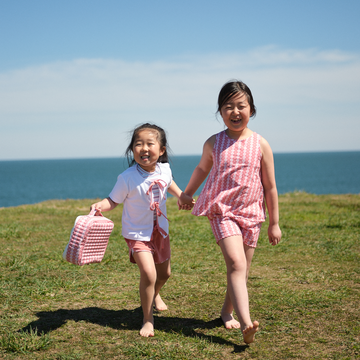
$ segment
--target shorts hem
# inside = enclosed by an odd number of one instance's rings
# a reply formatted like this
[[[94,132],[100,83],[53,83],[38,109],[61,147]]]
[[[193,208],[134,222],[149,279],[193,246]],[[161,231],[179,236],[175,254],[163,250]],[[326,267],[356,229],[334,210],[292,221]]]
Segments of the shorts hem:
[[[241,236],[244,244],[252,248],[256,248],[260,233],[262,223],[251,225],[240,222],[234,218],[224,218],[216,217],[218,218],[209,219],[212,230],[215,238],[218,245],[221,240],[235,236]]]

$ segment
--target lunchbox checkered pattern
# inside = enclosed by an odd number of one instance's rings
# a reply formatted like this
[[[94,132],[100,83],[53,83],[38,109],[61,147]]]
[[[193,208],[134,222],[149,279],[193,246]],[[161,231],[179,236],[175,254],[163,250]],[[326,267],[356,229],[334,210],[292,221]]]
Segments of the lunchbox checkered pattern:
[[[95,216],[95,211],[91,211],[88,215],[78,216],[71,232],[70,239],[64,251],[63,256],[64,260],[74,264],[82,266],[82,265],[101,262],[104,256],[108,244],[109,238],[114,226],[113,222],[102,215],[98,216]]]

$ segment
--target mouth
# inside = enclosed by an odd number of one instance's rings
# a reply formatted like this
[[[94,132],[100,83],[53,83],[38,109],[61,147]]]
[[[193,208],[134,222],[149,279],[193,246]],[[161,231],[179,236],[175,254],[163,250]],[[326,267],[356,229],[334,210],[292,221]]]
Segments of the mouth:
[[[140,159],[145,160],[147,160],[151,157],[147,155],[144,155],[140,157],[142,158]]]

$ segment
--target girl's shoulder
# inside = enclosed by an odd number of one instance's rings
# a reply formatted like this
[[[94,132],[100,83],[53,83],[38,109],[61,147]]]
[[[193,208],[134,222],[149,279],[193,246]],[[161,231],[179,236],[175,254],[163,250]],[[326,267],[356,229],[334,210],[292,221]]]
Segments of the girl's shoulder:
[[[259,140],[260,145],[261,147],[264,146],[269,145],[269,144],[265,138],[259,134],[258,133],[254,133],[257,137]]]
[[[129,167],[120,174],[121,175],[125,174],[125,175],[129,173],[131,173],[135,171],[136,171],[136,167],[137,165],[135,164]]]
[[[171,171],[170,164],[168,163],[157,163],[158,167],[160,168],[160,172],[163,173],[170,173],[171,175]]]
[[[158,163],[157,165],[159,166],[161,175],[167,177],[168,181],[172,182],[171,181],[172,177],[172,172],[169,163]]]
[[[216,139],[221,137],[226,136],[226,130],[223,130],[219,132],[214,134],[207,139],[206,142],[214,143]]]
[[[207,153],[211,154],[213,150],[216,140],[218,134],[215,134],[213,135],[205,141],[203,148],[203,154],[206,153]]]
[[[157,165],[162,169],[170,169],[170,164],[168,163],[162,163],[158,162]]]
[[[208,138],[205,142],[205,144],[212,144],[212,146],[215,142],[217,137],[220,133],[216,134],[215,134]]]
[[[211,155],[215,146],[216,141],[222,137],[226,136],[225,130],[222,131],[211,136],[205,141],[203,148],[203,153],[207,153],[210,155]]]
[[[133,176],[134,172],[138,171],[136,169],[136,165],[137,164],[133,165],[128,168],[118,175],[118,178],[122,178],[124,179],[131,178]]]
[[[212,149],[213,148],[216,141],[218,139],[224,136],[226,136],[225,130],[222,131],[211,136],[206,140],[205,145],[209,145]]]
[[[263,156],[269,154],[272,156],[272,150],[270,145],[267,140],[263,137],[259,135],[258,135],[260,138],[260,142],[259,140],[261,152]]]
[[[250,129],[251,133],[249,135],[245,140],[250,139],[250,138],[254,141],[255,141],[261,145],[261,144],[263,140],[264,139],[266,141],[262,136],[256,132],[255,132],[251,130]]]

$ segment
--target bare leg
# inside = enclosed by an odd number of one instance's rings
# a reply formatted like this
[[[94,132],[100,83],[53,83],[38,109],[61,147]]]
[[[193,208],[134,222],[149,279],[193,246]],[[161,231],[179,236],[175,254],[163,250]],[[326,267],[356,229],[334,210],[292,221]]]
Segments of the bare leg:
[[[219,242],[225,261],[227,268],[227,284],[228,282],[227,293],[224,303],[222,313],[232,315],[232,307],[234,308],[240,322],[240,326],[246,343],[254,342],[255,334],[258,330],[259,323],[256,321],[253,323],[250,318],[248,292],[246,283],[252,257],[254,250],[243,244],[243,240],[241,236],[233,236],[224,239]],[[230,319],[230,323],[234,325],[234,322]]]
[[[150,337],[154,336],[154,329],[153,306],[153,301],[155,292],[156,274],[156,270],[152,254],[149,252],[142,251],[144,252],[135,252],[133,256],[139,268],[140,272],[140,283],[139,287],[140,293],[141,304],[143,312],[143,325],[140,331],[140,335],[144,337]]]
[[[252,260],[255,250],[256,249],[245,244],[243,244],[244,249],[246,258],[247,265],[246,276],[246,283],[248,280],[248,278],[251,264]]]
[[[221,312],[221,318],[223,321],[226,329],[240,328],[240,324],[235,318],[234,320],[233,313],[234,308],[233,306],[230,298],[229,291],[227,290],[223,306]],[[250,268],[252,259],[255,250],[256,249],[245,244],[243,244],[245,253],[247,267],[246,270],[246,284],[247,282]]]
[[[233,316],[233,308],[234,310],[230,297],[229,292],[227,289],[223,306],[221,312],[221,318],[224,323],[225,328],[228,329],[236,329],[240,328],[240,324]]]
[[[161,289],[166,282],[169,278],[171,274],[170,259],[160,264],[155,264],[156,269],[157,273],[157,279],[155,285],[154,305],[156,310],[159,311],[163,311],[168,309],[167,305],[164,302],[161,297],[159,293]]]

